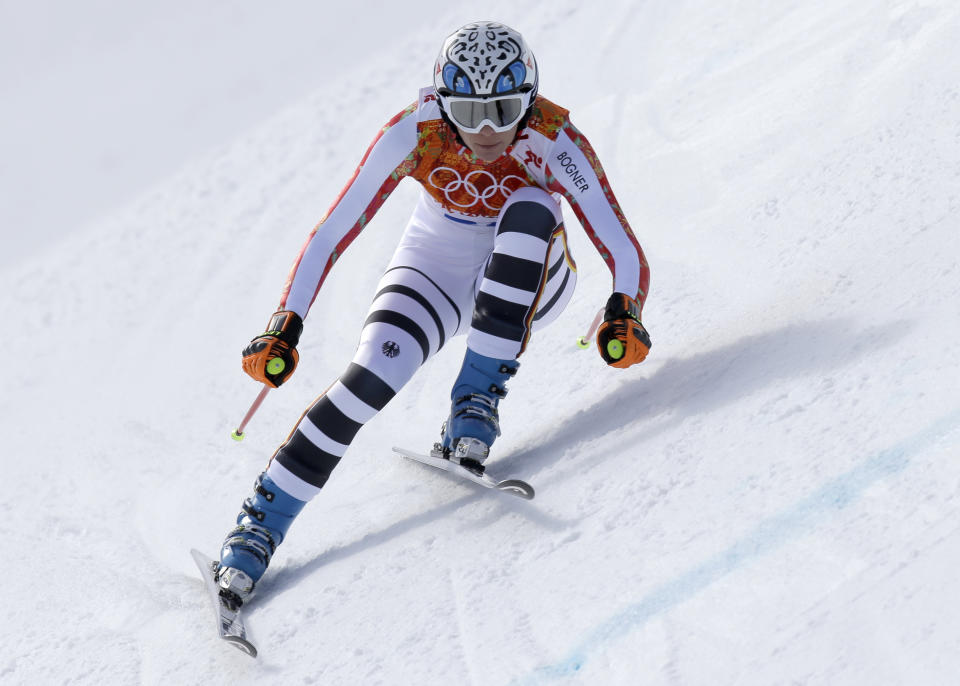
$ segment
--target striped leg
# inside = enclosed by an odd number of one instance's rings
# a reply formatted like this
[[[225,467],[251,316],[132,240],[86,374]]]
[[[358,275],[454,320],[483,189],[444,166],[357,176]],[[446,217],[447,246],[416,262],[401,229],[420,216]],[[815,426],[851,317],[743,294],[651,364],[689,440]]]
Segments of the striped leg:
[[[301,500],[309,500],[322,488],[361,427],[376,415],[405,384],[428,358],[437,352],[458,327],[460,313],[453,301],[423,270],[413,267],[400,266],[388,270],[381,281],[364,326],[357,351],[347,370],[305,413],[292,433],[271,460],[267,473],[281,489]]]
[[[365,323],[355,357],[340,378],[306,411],[292,432],[271,459],[266,474],[277,487],[297,500],[307,502],[322,488],[362,426],[375,416],[449,338],[467,328],[464,314],[474,307],[468,334],[468,347],[488,357],[516,360],[535,325],[545,325],[561,311],[571,295],[576,276],[564,244],[559,206],[548,193],[531,187],[515,191],[502,212],[493,241],[493,253],[476,230],[436,224],[434,216],[420,208],[412,218],[390,268],[383,277]]]
[[[425,361],[468,324],[463,314],[474,310],[467,343],[504,351],[512,371],[534,324],[548,322],[563,308],[575,282],[563,242],[559,209],[548,193],[523,188],[512,196],[493,237],[486,229],[454,227],[419,206],[412,217],[389,270],[385,274],[370,309],[355,357],[341,377],[306,411],[286,441],[274,455],[221,549],[221,586],[243,601],[250,593],[297,513],[322,488],[362,426],[380,412]],[[477,416],[468,408],[460,417]],[[489,383],[482,382],[480,392],[488,391]],[[496,405],[485,415],[495,418]]]
[[[570,298],[575,282],[575,272],[566,250],[559,206],[550,195],[538,189],[524,188],[513,193],[501,213],[494,240],[494,248],[480,279],[468,340],[468,349],[451,394],[451,411],[442,431],[440,450],[469,468],[480,471],[492,444],[500,434],[498,407],[506,392],[505,384],[517,371],[519,364],[516,359],[523,351],[535,324],[544,325],[556,317]]]
[[[513,192],[501,213],[496,232],[493,252],[488,261],[480,282],[467,343],[470,349],[487,357],[501,359],[515,359],[524,351],[535,322],[538,327],[552,321],[564,307],[571,296],[576,280],[574,267],[565,246],[560,208],[551,195],[537,188],[527,187]]]

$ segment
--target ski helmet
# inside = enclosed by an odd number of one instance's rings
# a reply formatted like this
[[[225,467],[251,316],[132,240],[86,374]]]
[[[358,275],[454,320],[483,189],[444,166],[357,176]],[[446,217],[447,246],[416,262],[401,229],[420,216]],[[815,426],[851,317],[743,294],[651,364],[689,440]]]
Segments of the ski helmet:
[[[434,85],[441,108],[446,118],[463,130],[474,133],[488,124],[498,131],[505,131],[528,117],[537,92],[538,72],[535,58],[520,33],[503,24],[495,22],[475,22],[463,26],[446,38],[436,61],[434,73]]]

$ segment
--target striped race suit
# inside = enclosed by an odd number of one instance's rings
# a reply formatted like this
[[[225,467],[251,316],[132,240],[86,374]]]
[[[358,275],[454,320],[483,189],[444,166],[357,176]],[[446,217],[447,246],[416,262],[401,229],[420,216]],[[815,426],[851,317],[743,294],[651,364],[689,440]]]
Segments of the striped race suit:
[[[422,364],[455,335],[466,334],[468,347],[483,356],[512,360],[522,354],[532,331],[552,321],[570,300],[576,280],[576,268],[568,248],[558,199],[564,196],[613,275],[613,290],[635,297],[642,307],[648,287],[649,272],[645,257],[612,192],[594,150],[570,121],[566,110],[538,95],[529,119],[505,154],[487,164],[462,145],[442,117],[433,87],[421,89],[418,100],[388,122],[370,146],[352,178],[308,238],[286,281],[280,306],[305,318],[333,264],[371,219],[400,181],[409,176],[421,183],[422,193],[370,307],[355,356],[343,374],[305,413],[271,461],[267,474],[283,489],[298,499],[309,500],[324,484],[360,428],[387,404]]]

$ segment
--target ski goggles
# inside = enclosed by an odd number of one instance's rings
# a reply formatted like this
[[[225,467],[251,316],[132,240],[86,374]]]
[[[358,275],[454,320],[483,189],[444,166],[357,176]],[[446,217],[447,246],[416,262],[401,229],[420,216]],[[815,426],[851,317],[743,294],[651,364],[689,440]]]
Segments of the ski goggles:
[[[524,93],[505,96],[485,98],[475,98],[456,96],[444,97],[444,107],[450,118],[460,130],[469,133],[478,133],[485,125],[489,125],[495,132],[502,133],[513,127],[522,117],[529,105],[529,93]]]

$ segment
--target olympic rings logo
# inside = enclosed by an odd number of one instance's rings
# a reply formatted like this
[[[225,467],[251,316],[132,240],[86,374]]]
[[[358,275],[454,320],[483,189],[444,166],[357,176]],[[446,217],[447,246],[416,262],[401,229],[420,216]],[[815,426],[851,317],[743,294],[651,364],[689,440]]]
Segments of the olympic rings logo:
[[[504,201],[517,189],[528,185],[525,180],[515,175],[508,175],[499,180],[490,172],[485,170],[475,170],[470,172],[463,178],[456,169],[448,167],[436,167],[429,175],[427,181],[436,189],[443,192],[448,202],[459,208],[466,209],[471,208],[480,203],[487,208],[494,211],[501,209]],[[471,202],[467,203],[458,202],[451,196],[461,190],[466,193]],[[487,202],[498,194],[502,195],[503,200],[498,207]],[[509,180],[514,180],[518,183],[512,188],[506,184]],[[488,179],[489,183],[480,188],[480,184],[484,178]]]

